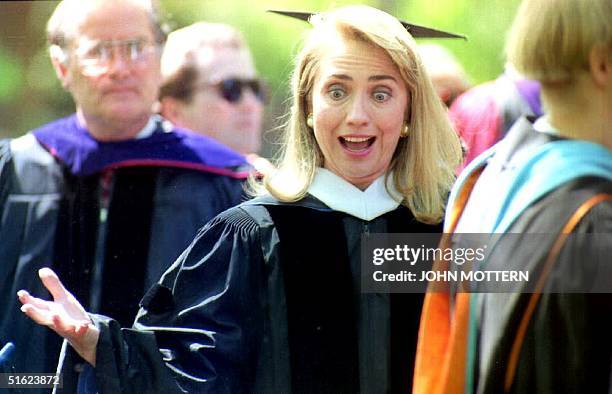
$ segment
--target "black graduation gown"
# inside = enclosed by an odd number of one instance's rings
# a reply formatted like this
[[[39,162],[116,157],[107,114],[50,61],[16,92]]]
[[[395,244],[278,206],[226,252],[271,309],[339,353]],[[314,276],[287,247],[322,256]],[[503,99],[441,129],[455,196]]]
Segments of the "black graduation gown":
[[[568,240],[540,299],[536,311],[531,319],[521,348],[514,381],[510,393],[608,393],[612,374],[612,294],[596,293],[560,293],[554,289],[582,289],[597,275],[605,275],[610,282],[611,267],[597,267],[589,254],[593,252],[589,239],[574,236]],[[564,185],[530,207],[510,229],[511,235],[502,243],[504,247],[489,257],[488,268],[493,269],[506,269],[529,270],[534,282],[553,243],[564,224],[583,201],[598,193],[612,193],[612,183],[596,178],[583,178]],[[475,371],[475,388],[478,393],[502,393],[511,349],[531,293],[515,293],[485,293],[479,299],[478,307],[479,322],[477,367]],[[608,202],[597,206],[582,219],[572,234],[598,234],[612,240],[612,204]],[[608,242],[606,251],[599,251],[600,256],[611,256],[612,242]],[[542,242],[538,246],[528,240],[534,232]],[[611,263],[612,259],[603,260],[599,258],[599,264]]]
[[[0,367],[1,372],[53,373],[57,365],[61,343],[59,337],[48,328],[37,325],[21,312],[16,292],[23,288],[42,298],[49,298],[48,293],[38,278],[37,270],[45,266],[52,267],[88,310],[111,314],[127,325],[131,325],[139,308],[138,303],[146,291],[189,244],[199,229],[208,221],[224,210],[241,202],[243,197],[243,183],[241,179],[164,164],[131,166],[87,174],[73,173],[65,162],[58,159],[31,134],[12,141],[0,141],[0,271],[0,346],[9,341],[16,345],[11,360]],[[69,118],[61,121],[61,130],[72,131]]]
[[[329,208],[311,196],[296,203],[282,204],[269,198],[257,199],[226,211],[202,229],[195,240],[143,299],[142,308],[132,329],[121,329],[116,322],[99,316],[93,317],[101,329],[95,372],[98,388],[104,393],[180,392],[227,393],[409,393],[422,299],[422,294],[361,294],[359,289],[360,235],[367,232],[439,232],[442,227],[426,225],[415,220],[408,208],[402,207],[367,222]],[[74,383],[73,364],[77,357],[73,351],[68,351],[62,367],[68,387]]]
[[[612,296],[609,285],[612,273],[612,202],[599,203],[582,218],[567,240],[552,269],[527,328],[519,353],[516,371],[509,393],[608,393],[612,385]],[[534,202],[524,210],[501,237],[497,247],[487,256],[486,269],[529,271],[530,281],[513,283],[511,292],[477,294],[476,309],[473,313],[478,327],[474,334],[474,364],[469,371],[475,393],[503,393],[512,347],[535,284],[551,249],[566,223],[583,202],[596,195],[612,193],[612,182],[605,178],[594,176],[582,176],[563,184]],[[559,136],[536,132],[530,122],[522,118],[510,132],[512,140],[501,141],[505,144],[519,143],[498,148],[509,168],[516,164],[510,160],[521,155],[524,150],[558,140]],[[498,177],[492,176],[486,185],[492,196],[496,191]],[[590,292],[597,277],[608,282],[598,290],[607,292]],[[461,234],[456,234],[454,239],[461,238]],[[598,238],[594,246],[594,233]],[[591,234],[582,238],[579,234]]]

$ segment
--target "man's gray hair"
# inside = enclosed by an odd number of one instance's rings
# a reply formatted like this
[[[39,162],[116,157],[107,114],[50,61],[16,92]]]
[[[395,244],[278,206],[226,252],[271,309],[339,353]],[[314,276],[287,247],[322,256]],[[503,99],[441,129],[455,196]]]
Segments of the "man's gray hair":
[[[111,1],[115,1],[119,7],[123,5],[128,1],[140,6],[147,12],[151,23],[151,28],[157,43],[163,44],[167,38],[166,28],[163,24],[159,13],[158,0],[63,0],[58,5],[47,23],[47,38],[50,45],[64,49],[77,35],[79,26],[88,14],[102,5]]]

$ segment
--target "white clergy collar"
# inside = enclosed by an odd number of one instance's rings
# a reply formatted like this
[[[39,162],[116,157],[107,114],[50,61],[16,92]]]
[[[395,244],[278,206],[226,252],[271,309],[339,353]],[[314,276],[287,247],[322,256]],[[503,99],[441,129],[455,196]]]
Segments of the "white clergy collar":
[[[155,131],[159,122],[165,120],[158,115],[152,115],[145,126],[140,132],[135,135],[134,139],[142,139],[150,137]],[[164,129],[166,128],[165,126]]]
[[[555,128],[550,122],[547,116],[541,116],[543,117],[538,118],[533,125],[534,130],[545,133],[552,134],[558,134],[558,132]]]
[[[321,201],[333,210],[343,212],[363,220],[369,221],[395,209],[399,206],[402,200],[402,195],[394,188],[392,180],[392,175],[389,176],[388,187],[385,189],[385,175],[378,178],[364,191],[361,190],[337,175],[323,168],[317,168],[313,182],[308,190],[310,194]]]

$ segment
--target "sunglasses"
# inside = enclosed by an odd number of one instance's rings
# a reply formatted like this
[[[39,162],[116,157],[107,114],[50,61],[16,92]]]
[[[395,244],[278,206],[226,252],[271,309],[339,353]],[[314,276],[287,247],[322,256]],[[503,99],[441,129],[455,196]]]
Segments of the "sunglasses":
[[[268,97],[268,90],[267,85],[263,80],[257,79],[250,79],[228,78],[217,83],[203,84],[200,87],[207,87],[212,86],[216,88],[218,92],[224,99],[230,103],[237,103],[241,101],[245,89],[250,89],[257,99],[262,103],[267,103]],[[199,88],[200,86],[195,87]]]

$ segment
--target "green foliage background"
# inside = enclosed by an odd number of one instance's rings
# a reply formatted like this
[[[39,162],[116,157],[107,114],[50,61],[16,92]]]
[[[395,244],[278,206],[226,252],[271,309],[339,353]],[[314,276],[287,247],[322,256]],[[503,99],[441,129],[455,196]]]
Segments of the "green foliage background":
[[[201,20],[229,23],[237,27],[243,32],[254,54],[257,66],[261,74],[272,86],[273,100],[267,111],[266,129],[272,129],[278,125],[284,112],[287,95],[287,81],[292,68],[292,59],[299,46],[299,42],[308,29],[307,23],[264,12],[268,9],[281,9],[318,11],[349,4],[370,4],[409,21],[467,35],[469,40],[435,40],[456,54],[475,84],[494,78],[503,70],[503,46],[506,33],[520,0],[376,0],[335,1],[323,0],[159,0],[169,26],[174,29]],[[44,38],[44,26],[57,1],[0,1],[0,137],[21,135],[29,129],[73,111],[71,97],[60,88],[47,57]]]

